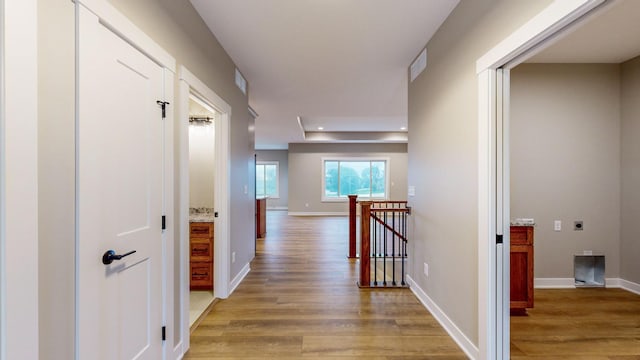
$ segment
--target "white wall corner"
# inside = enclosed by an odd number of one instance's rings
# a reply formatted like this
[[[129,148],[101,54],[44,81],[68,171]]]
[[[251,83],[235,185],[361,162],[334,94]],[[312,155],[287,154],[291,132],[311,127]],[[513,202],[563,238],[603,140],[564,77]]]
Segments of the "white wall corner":
[[[448,316],[437,305],[413,279],[407,275],[407,281],[411,290],[425,307],[447,332],[470,359],[474,360],[479,359],[479,350],[477,346],[473,344]]]
[[[250,265],[248,262],[234,278],[231,282],[230,287],[229,295],[235,291],[235,290],[249,273],[251,269],[250,270]]]

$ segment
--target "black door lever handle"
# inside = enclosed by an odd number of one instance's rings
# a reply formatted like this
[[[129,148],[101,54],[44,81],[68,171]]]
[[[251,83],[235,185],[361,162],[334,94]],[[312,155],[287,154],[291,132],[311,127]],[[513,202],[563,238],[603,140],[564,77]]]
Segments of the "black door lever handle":
[[[107,265],[111,264],[114,260],[119,260],[136,252],[136,249],[121,255],[117,255],[115,251],[113,250],[108,250],[103,254],[102,261],[103,264]]]

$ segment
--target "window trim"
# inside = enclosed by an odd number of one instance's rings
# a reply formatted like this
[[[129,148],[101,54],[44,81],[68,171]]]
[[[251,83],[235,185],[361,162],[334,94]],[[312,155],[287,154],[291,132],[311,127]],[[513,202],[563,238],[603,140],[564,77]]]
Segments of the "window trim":
[[[347,162],[352,161],[368,162],[383,161],[385,162],[385,197],[357,197],[360,199],[373,200],[371,201],[382,200],[389,200],[390,190],[390,170],[391,166],[389,157],[379,156],[345,157],[336,157],[333,156],[329,157],[321,157],[321,202],[333,203],[340,202],[347,202],[349,201],[348,197],[327,197],[325,191],[325,180],[326,176],[325,165],[326,161],[336,161],[340,162],[343,161]]]
[[[279,161],[269,160],[258,160],[260,161],[256,161],[256,185],[257,183],[257,166],[260,165],[275,165],[276,167],[276,191],[275,195],[266,195],[266,194],[263,196],[273,199],[279,199],[280,197],[279,195],[280,191],[279,187],[280,183],[279,178],[280,178],[280,174],[279,169],[280,171]],[[265,191],[266,189],[266,175],[265,177]],[[258,195],[256,190],[256,192],[256,198]]]

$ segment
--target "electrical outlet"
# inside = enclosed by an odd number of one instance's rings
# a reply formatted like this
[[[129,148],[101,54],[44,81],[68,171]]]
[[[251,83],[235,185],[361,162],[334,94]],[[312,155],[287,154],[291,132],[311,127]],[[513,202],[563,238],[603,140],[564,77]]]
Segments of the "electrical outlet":
[[[561,220],[555,220],[554,223],[554,231],[561,231],[562,227],[562,223]]]
[[[429,275],[429,267],[427,263],[424,263],[424,273],[427,278]]]
[[[235,263],[236,259],[236,252],[232,252],[232,263]]]

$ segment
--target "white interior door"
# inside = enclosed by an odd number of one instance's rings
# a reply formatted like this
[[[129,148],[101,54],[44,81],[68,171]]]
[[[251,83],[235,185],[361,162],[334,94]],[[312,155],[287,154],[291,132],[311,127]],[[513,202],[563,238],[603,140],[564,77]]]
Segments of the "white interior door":
[[[163,127],[162,111],[157,101],[163,101],[163,68],[99,22],[98,18],[81,6],[79,11],[77,157],[77,195],[78,292],[77,297],[78,359],[163,359],[162,327],[163,315],[162,281]],[[109,249],[120,255],[136,251],[128,256],[115,260],[110,264],[103,264],[103,255]]]

